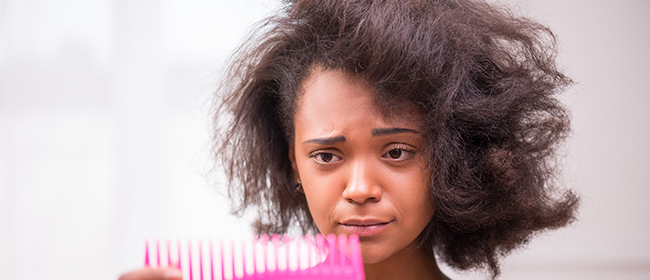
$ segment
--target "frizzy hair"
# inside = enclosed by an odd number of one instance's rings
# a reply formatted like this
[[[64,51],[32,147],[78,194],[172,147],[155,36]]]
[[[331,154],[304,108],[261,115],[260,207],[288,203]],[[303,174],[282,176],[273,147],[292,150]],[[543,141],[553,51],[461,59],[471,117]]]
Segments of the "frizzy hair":
[[[486,268],[494,278],[499,274],[499,258],[526,242],[537,232],[564,226],[575,219],[578,197],[570,191],[560,192],[557,183],[556,150],[569,133],[569,115],[557,97],[571,82],[556,66],[556,39],[551,31],[539,23],[513,15],[506,9],[483,1],[461,0],[298,0],[287,2],[278,14],[265,20],[237,51],[219,92],[215,114],[215,154],[225,170],[234,213],[242,214],[249,210],[260,214],[255,224],[257,232],[285,232],[295,226],[307,232],[316,230],[304,196],[296,192],[293,172],[288,155],[293,136],[293,118],[302,83],[315,67],[343,71],[366,80],[376,92],[378,103],[385,112],[394,113],[415,107],[421,116],[430,178],[430,194],[435,206],[434,216],[418,239],[423,248],[432,248],[442,260],[459,269]]]

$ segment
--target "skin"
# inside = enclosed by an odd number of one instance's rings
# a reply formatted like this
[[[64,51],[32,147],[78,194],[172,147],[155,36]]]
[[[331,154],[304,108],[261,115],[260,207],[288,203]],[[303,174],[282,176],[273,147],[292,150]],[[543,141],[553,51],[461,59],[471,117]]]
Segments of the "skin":
[[[182,275],[181,271],[174,266],[171,266],[166,268],[144,268],[132,271],[128,273],[121,276],[119,280],[182,280]]]
[[[295,137],[290,149],[290,156],[297,179],[301,180],[310,211],[320,232],[324,234],[359,234],[367,279],[447,279],[439,270],[434,260],[428,257],[415,247],[416,239],[432,217],[434,207],[429,200],[426,161],[421,151],[423,143],[422,129],[407,118],[388,118],[384,116],[374,102],[375,95],[371,87],[361,79],[336,70],[323,70],[316,68],[304,83],[294,119]]]

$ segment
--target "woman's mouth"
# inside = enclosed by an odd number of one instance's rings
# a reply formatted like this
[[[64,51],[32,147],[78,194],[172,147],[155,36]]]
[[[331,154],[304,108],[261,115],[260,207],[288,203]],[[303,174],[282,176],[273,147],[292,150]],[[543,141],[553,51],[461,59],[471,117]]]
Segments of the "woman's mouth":
[[[350,234],[356,234],[359,236],[369,236],[378,234],[385,230],[393,221],[384,222],[376,220],[348,220],[339,224]]]

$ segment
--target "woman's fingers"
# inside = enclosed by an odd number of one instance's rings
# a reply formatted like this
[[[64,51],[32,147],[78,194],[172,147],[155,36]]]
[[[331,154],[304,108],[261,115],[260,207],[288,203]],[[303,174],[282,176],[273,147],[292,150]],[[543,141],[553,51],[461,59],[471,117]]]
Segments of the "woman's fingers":
[[[123,275],[118,280],[182,280],[182,274],[180,270],[176,268],[168,267],[170,268],[145,268],[133,271]]]

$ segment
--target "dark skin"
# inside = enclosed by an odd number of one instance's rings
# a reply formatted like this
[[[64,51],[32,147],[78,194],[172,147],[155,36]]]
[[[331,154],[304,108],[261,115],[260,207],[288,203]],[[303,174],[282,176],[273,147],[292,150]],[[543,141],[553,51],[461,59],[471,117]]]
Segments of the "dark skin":
[[[435,279],[448,280],[450,279],[439,270],[435,260],[430,258],[422,253],[422,258],[416,258],[414,262],[407,262],[405,258],[401,258],[397,255],[395,259],[403,261],[401,262],[397,261],[389,265],[378,265],[366,264],[364,267],[367,280],[376,279]],[[403,267],[409,269],[397,270],[393,269],[393,267]],[[406,248],[406,250],[418,251],[415,248]]]
[[[422,129],[411,120],[386,118],[374,102],[375,94],[372,88],[360,78],[335,70],[323,70],[316,67],[304,82],[294,119],[295,136],[290,155],[296,178],[301,180],[311,214],[321,234],[358,234],[360,238],[367,280],[390,279],[447,279],[440,271],[435,262],[417,247],[417,238],[431,219],[434,209],[428,195],[428,173],[424,153],[420,153],[423,143]]]

